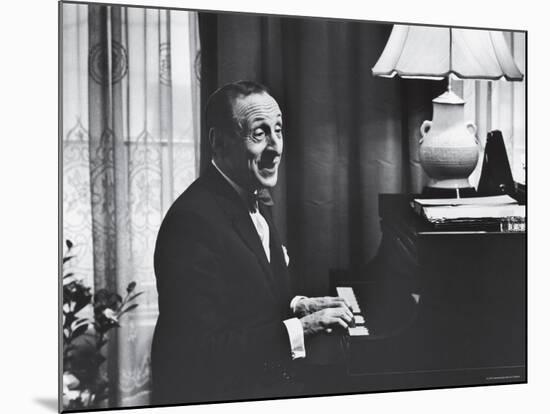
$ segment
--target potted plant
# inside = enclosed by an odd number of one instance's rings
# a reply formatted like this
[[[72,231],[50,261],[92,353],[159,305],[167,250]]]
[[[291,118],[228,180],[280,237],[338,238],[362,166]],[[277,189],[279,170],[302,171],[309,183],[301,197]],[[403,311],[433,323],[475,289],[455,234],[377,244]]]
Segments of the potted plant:
[[[81,409],[98,407],[101,401],[106,400],[108,393],[108,379],[103,366],[106,359],[104,350],[109,338],[109,332],[114,328],[120,327],[120,320],[123,315],[134,310],[139,305],[133,301],[144,292],[135,292],[136,282],[128,283],[124,297],[106,289],[99,289],[95,293],[71,272],[65,272],[66,264],[75,257],[72,254],[73,244],[70,240],[66,240],[67,252],[63,258],[63,402],[64,409]],[[90,306],[93,310],[92,317],[88,316],[91,312]]]

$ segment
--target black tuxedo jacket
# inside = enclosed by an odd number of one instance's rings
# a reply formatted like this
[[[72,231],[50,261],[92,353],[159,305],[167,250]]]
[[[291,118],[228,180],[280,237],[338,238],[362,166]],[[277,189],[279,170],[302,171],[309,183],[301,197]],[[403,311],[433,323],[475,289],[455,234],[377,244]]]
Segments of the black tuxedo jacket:
[[[279,238],[269,213],[263,205],[261,211],[270,227],[271,264],[267,259],[259,237],[244,204],[237,193],[212,165],[208,170],[189,187],[171,206],[160,228],[155,249],[155,271],[159,296],[159,315],[152,346],[153,398],[154,404],[169,404],[206,401],[263,398],[295,393],[288,335],[282,320],[290,317],[291,285]]]

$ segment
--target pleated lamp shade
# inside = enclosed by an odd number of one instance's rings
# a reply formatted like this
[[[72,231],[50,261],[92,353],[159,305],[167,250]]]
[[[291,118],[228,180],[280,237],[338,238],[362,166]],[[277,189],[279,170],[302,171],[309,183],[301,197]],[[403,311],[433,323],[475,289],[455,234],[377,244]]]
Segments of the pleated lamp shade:
[[[476,135],[477,129],[476,125],[464,120],[464,101],[452,91],[450,79],[452,75],[460,79],[497,80],[503,78],[510,81],[521,81],[523,77],[509,50],[502,32],[485,30],[419,26],[394,25],[387,44],[372,71],[374,76],[428,79],[449,79],[448,90],[433,100],[433,120],[423,122],[420,128],[419,153],[419,161],[430,179],[424,191],[428,194],[446,194],[454,189],[458,197],[460,189],[466,194],[473,192],[468,179],[478,162],[480,142]]]
[[[394,25],[388,41],[378,61],[372,70],[374,76],[393,77],[397,75],[404,78],[437,79],[442,79],[452,74],[461,79],[475,79],[496,80],[503,78],[509,81],[519,81],[523,80],[523,75],[518,68],[508,48],[502,32],[485,30],[419,26]]]

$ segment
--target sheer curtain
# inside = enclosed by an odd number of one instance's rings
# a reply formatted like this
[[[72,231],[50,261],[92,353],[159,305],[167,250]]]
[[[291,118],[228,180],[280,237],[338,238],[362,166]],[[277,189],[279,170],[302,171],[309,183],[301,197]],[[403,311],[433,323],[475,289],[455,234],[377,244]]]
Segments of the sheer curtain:
[[[138,299],[139,307],[123,317],[120,329],[111,336],[108,350],[107,372],[109,376],[109,406],[145,405],[149,402],[150,376],[150,344],[158,310],[153,265],[153,251],[157,232],[164,214],[172,202],[197,176],[199,159],[199,98],[198,73],[199,49],[196,13],[113,6],[62,4],[62,148],[63,170],[63,239],[72,239],[76,258],[72,262],[72,271],[94,289],[107,288],[123,294],[129,282],[137,281],[137,290],[146,292]]]
[[[483,154],[488,131],[497,129],[502,131],[504,141],[509,161],[515,181],[525,183],[526,112],[525,93],[525,80],[518,82],[509,82],[505,80],[494,81],[458,80],[452,83],[462,95],[465,101],[465,118],[474,121],[478,128],[477,135],[482,145],[480,153],[480,160]],[[524,32],[504,32],[504,35],[515,61],[521,71],[525,76],[526,48],[526,37]],[[482,164],[480,161],[469,179],[471,184],[477,188]]]

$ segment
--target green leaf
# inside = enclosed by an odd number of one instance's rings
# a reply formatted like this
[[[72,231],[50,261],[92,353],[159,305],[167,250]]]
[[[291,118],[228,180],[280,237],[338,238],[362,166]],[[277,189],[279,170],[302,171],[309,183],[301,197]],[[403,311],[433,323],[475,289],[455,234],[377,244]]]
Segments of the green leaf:
[[[129,312],[139,306],[139,304],[132,304],[120,312],[119,316],[123,315],[125,313]]]
[[[127,301],[128,302],[129,302],[135,299],[144,293],[146,292],[140,292],[138,293],[137,293],[130,297]]]
[[[71,338],[73,339],[83,334],[87,331],[88,327],[88,324],[84,324],[82,325],[81,325],[73,331]]]
[[[74,312],[75,314],[91,303],[92,296],[89,290],[91,290],[88,288],[80,291],[79,292],[78,296],[75,297],[75,301]]]
[[[127,289],[126,289],[128,294],[132,292],[135,288],[137,284],[135,283],[137,282],[133,281],[128,284]]]
[[[70,312],[65,314],[65,318],[64,325],[68,327],[69,326],[71,326],[76,319],[76,318],[73,312]]]
[[[72,327],[76,330],[79,327],[85,324],[86,326],[90,323],[89,322],[88,320],[84,318],[79,318],[81,319],[76,320],[73,325]]]

